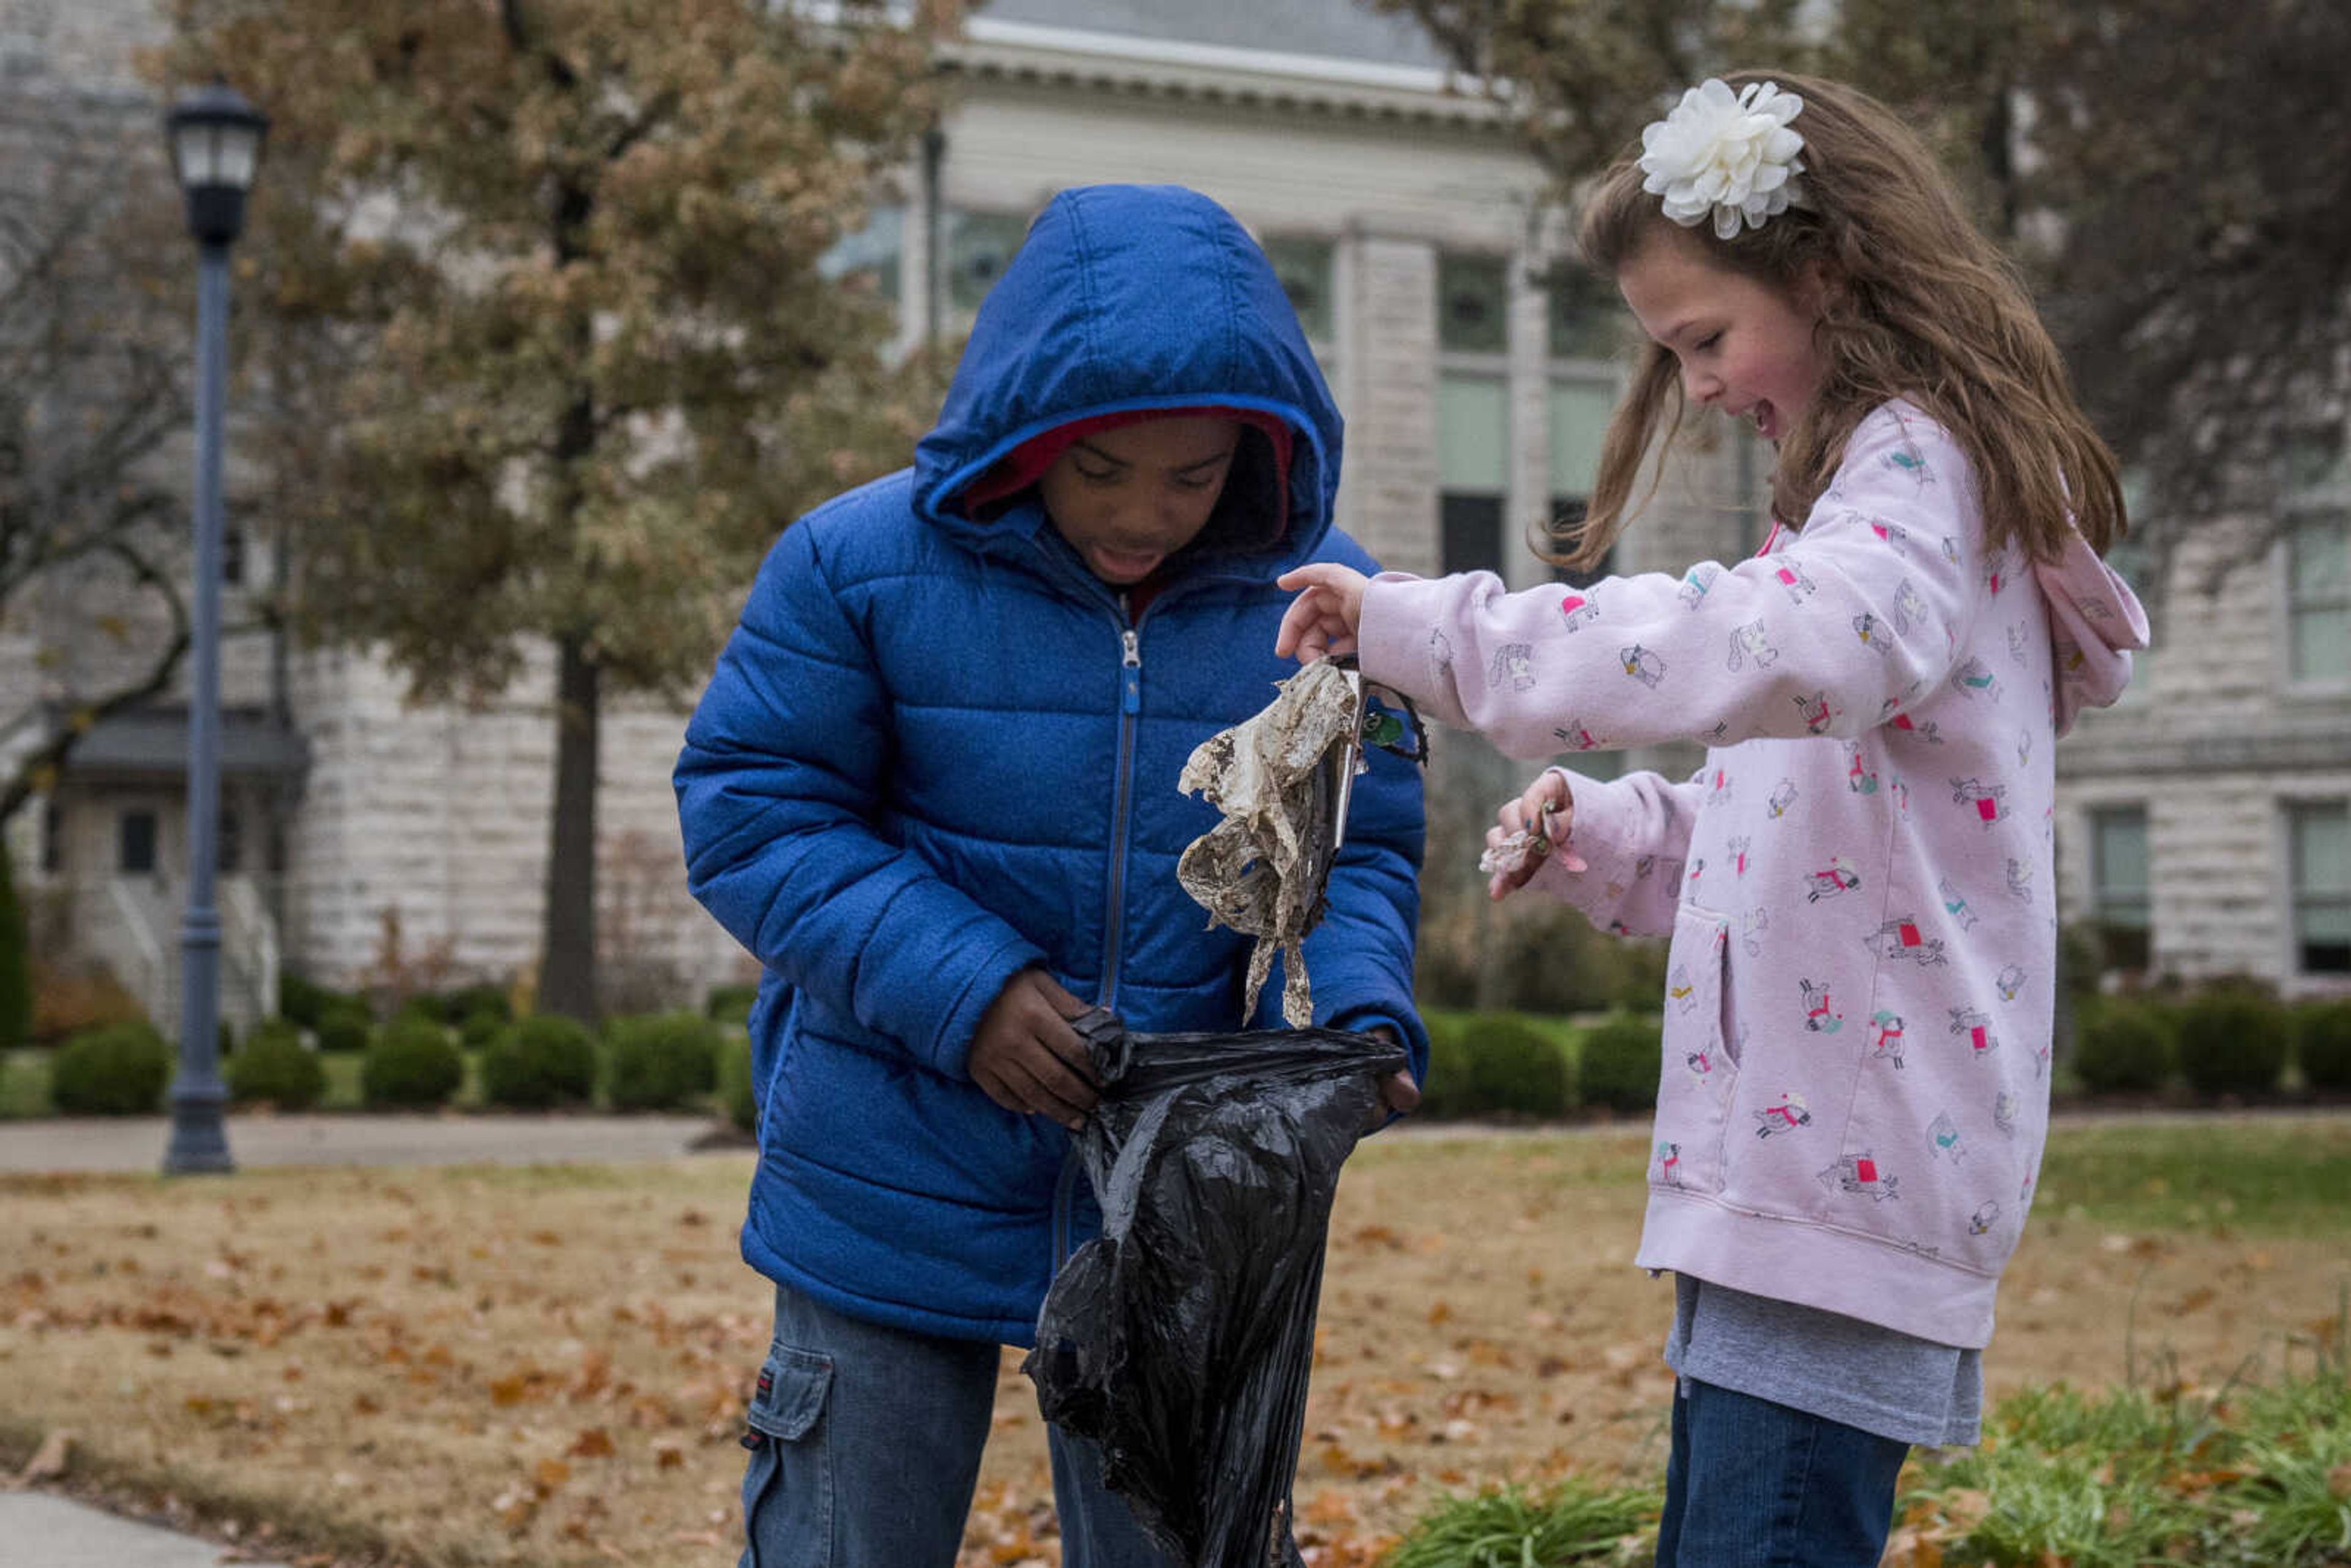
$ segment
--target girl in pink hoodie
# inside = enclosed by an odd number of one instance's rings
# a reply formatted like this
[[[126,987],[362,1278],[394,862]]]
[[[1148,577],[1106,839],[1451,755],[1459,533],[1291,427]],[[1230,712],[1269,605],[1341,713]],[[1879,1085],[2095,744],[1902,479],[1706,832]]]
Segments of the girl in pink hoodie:
[[[1876,1564],[1909,1445],[1973,1443],[1996,1285],[2030,1206],[2046,1126],[2056,924],[2053,869],[2053,743],[2083,704],[2112,702],[2147,636],[2143,611],[2099,556],[2126,527],[2114,460],[2074,404],[2057,353],[2006,262],[1970,225],[1929,153],[1885,107],[1834,83],[1745,73],[1692,89],[1589,198],[1579,239],[1586,261],[1612,274],[1651,344],[1608,433],[1593,498],[1565,563],[1595,564],[1634,512],[1645,455],[1669,446],[1687,401],[1748,419],[1775,446],[1772,535],[1754,559],[1510,593],[1488,572],[1428,580],[1311,564],[1280,580],[1297,591],[1277,645],[1302,659],[1353,650],[1365,674],[1522,758],[1697,738],[1711,749],[1687,782],[1641,773],[1604,783],[1553,767],[1502,808],[1489,838],[1495,898],[1532,883],[1617,933],[1672,936],[1643,1268],[1677,1276],[1677,1312],[1666,1355],[1679,1375],[1658,1564]]]

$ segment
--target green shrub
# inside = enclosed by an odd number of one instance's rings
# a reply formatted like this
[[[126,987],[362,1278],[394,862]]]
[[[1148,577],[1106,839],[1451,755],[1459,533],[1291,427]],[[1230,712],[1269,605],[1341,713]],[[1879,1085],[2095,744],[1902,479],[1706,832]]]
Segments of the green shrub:
[[[1618,1013],[1590,1027],[1583,1034],[1579,1055],[1579,1076],[1583,1102],[1626,1113],[1654,1106],[1661,1073],[1662,1020],[1656,1015]]]
[[[307,1030],[317,1031],[327,1016],[338,1008],[354,1009],[372,1015],[364,998],[316,984],[300,976],[288,972],[280,974],[277,1013]]]
[[[287,1019],[270,1019],[256,1025],[225,1073],[232,1100],[239,1103],[266,1102],[284,1111],[308,1110],[317,1103],[326,1089],[326,1070],[317,1054],[304,1047],[299,1029]]]
[[[709,1093],[716,1084],[716,1052],[725,1033],[720,1024],[694,1011],[684,1011],[615,1019],[607,1026],[607,1098],[615,1111],[675,1109]]]
[[[541,1014],[524,1019],[499,1036],[482,1054],[483,1097],[489,1104],[516,1109],[544,1109],[565,1104],[584,1104],[593,1102],[597,1074],[595,1042],[584,1025],[562,1015]]]
[[[727,984],[712,988],[706,997],[705,1009],[706,1017],[722,1023],[745,1024],[757,998],[758,988],[756,984]]]
[[[505,1014],[484,1009],[465,1014],[456,1023],[460,1041],[467,1050],[477,1051],[485,1049],[505,1031],[510,1020]]]
[[[353,998],[340,998],[329,1002],[312,1026],[319,1051],[333,1052],[355,1052],[368,1050],[374,1030],[372,1016],[363,1004]]]
[[[34,996],[27,933],[21,905],[14,888],[10,859],[5,841],[0,841],[0,1051],[29,1043],[33,1032]]]
[[[444,996],[444,1021],[462,1028],[470,1019],[480,1015],[488,1015],[501,1024],[512,1021],[513,1012],[511,999],[506,988],[496,985],[482,983],[461,988]]]
[[[1472,1089],[1472,1064],[1467,1037],[1468,1014],[1424,1011],[1423,1019],[1431,1041],[1426,1074],[1420,1087],[1422,1097],[1415,1114],[1435,1121],[1475,1114]]]
[[[2274,998],[2243,985],[2222,983],[2190,998],[2176,1011],[2175,1030],[2179,1071],[2199,1095],[2260,1094],[2275,1089],[2288,1056],[2290,1022],[2285,1009]]]
[[[68,1115],[146,1115],[159,1110],[174,1068],[174,1053],[152,1023],[120,1023],[75,1035],[59,1049],[51,1065],[50,1098],[57,1113]]]
[[[1496,1115],[1560,1117],[1573,1105],[1572,1074],[1561,1040],[1523,1016],[1506,1013],[1469,1013],[1429,1020],[1432,1034],[1431,1077],[1447,1081],[1435,1116]]]
[[[718,1070],[720,1101],[731,1124],[741,1130],[749,1134],[757,1131],[757,1100],[753,1090],[750,1043],[747,1037],[738,1031],[730,1033],[720,1046]]]
[[[2072,1061],[2085,1088],[2096,1093],[2147,1092],[2162,1088],[2172,1077],[2176,1057],[2174,1041],[2163,1010],[2146,1003],[2115,1000],[2084,1010]]]
[[[424,1108],[445,1104],[464,1083],[464,1057],[441,1026],[413,1017],[390,1021],[366,1052],[360,1073],[362,1099],[371,1107]]]
[[[2351,998],[2303,1003],[2294,1010],[2294,1035],[2296,1057],[2306,1082],[2315,1091],[2351,1091]]]

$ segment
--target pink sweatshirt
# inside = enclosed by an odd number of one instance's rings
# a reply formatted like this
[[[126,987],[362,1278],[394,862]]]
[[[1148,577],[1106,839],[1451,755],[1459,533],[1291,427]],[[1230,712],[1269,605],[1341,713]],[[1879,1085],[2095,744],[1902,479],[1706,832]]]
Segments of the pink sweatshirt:
[[[1534,881],[1617,933],[1671,935],[1662,1070],[1640,1264],[1855,1317],[1941,1343],[1977,1348],[1990,1341],[1996,1284],[2030,1206],[2046,1126],[2056,926],[2053,865],[2053,743],[2081,706],[2117,697],[2147,628],[2137,599],[2078,537],[2053,566],[1985,549],[1978,494],[1963,451],[1916,407],[1895,402],[1864,420],[1804,527],[1744,563],[1509,593],[1487,572],[1426,580],[1384,573],[1366,591],[1359,640],[1363,669],[1446,723],[1481,730],[1507,753],[1528,758],[1698,737],[1712,747],[1699,774],[1679,785],[1649,772],[1603,783],[1570,774],[1580,874],[1549,862]]]

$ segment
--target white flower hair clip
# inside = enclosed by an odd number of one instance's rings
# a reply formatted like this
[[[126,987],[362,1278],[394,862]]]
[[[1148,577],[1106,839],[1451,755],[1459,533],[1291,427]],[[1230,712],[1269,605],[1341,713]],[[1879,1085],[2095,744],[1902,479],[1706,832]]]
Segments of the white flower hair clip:
[[[1710,214],[1716,236],[1728,241],[1801,201],[1796,175],[1805,167],[1796,159],[1805,141],[1788,125],[1802,109],[1802,99],[1769,82],[1751,84],[1736,92],[1718,78],[1684,92],[1677,107],[1665,118],[1644,128],[1639,165],[1645,173],[1644,191],[1663,196],[1664,214],[1684,227],[1696,226]]]

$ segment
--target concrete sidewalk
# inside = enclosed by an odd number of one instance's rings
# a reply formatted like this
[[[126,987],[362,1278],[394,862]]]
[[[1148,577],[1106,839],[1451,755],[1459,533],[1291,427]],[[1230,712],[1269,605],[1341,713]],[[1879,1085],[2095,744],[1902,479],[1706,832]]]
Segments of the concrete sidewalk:
[[[122,1519],[71,1499],[37,1491],[0,1491],[0,1568],[212,1568],[229,1561],[244,1568],[279,1568],[283,1565],[245,1556],[233,1548],[180,1531]]]
[[[230,1115],[225,1125],[230,1156],[238,1168],[317,1165],[374,1166],[659,1161],[692,1154],[707,1139],[731,1148],[721,1119],[692,1115],[397,1115],[367,1114]],[[62,1119],[0,1122],[0,1172],[157,1172],[170,1140],[168,1117]]]

